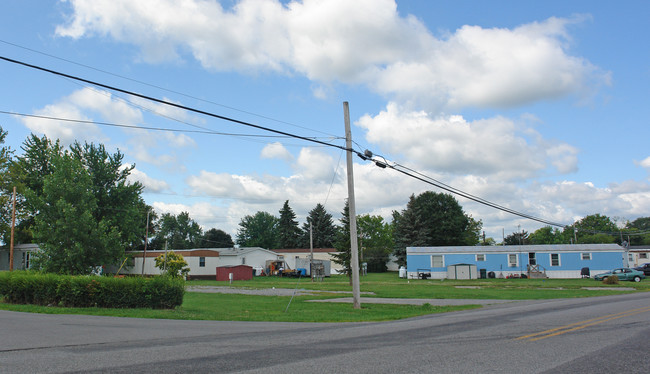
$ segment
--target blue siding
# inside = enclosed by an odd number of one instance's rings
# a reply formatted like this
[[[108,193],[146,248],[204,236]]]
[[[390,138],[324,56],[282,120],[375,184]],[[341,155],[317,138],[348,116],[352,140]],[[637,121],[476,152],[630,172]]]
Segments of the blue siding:
[[[427,253],[407,254],[407,272],[413,272],[424,269],[434,272],[446,272],[448,266],[456,264],[474,264],[479,269],[483,269],[487,271],[526,272],[529,259],[529,252],[487,253],[477,251],[476,253],[450,254],[443,254],[444,262],[444,268],[431,268],[431,256],[438,253]],[[591,269],[609,269],[624,266],[624,252],[564,252],[558,251],[559,256],[560,266],[551,266],[551,252],[536,252],[536,263],[549,271],[578,271],[585,266]],[[510,267],[508,261],[509,254],[516,254],[518,259],[517,267]],[[582,260],[582,253],[591,253],[591,260]],[[486,261],[476,261],[476,254],[484,254]]]

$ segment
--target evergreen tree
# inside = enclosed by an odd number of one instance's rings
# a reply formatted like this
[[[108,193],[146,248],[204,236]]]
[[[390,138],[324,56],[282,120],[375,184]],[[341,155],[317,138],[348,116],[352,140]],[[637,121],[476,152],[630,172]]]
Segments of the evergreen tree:
[[[312,227],[313,244],[314,248],[332,248],[336,239],[337,229],[333,222],[332,215],[326,212],[324,206],[318,203],[315,208],[310,211],[306,221],[303,225],[303,241],[305,247],[309,247],[310,229],[310,223]]]
[[[336,235],[336,240],[333,247],[337,250],[337,253],[332,254],[333,262],[340,265],[343,269],[343,273],[349,276],[351,284],[351,276],[352,272],[351,267],[351,250],[350,229],[349,206],[347,199],[340,220],[340,225]]]
[[[279,248],[290,249],[295,248],[299,248],[301,243],[301,235],[302,233],[297,222],[295,213],[289,205],[289,201],[287,199],[279,212],[280,216],[278,223],[278,242]]]
[[[454,197],[448,194],[427,191],[415,197],[412,194],[405,210],[400,213],[393,212],[394,239],[396,248],[394,253],[399,265],[404,265],[406,261],[406,247],[413,246],[444,246],[463,245],[467,243],[468,238],[473,238],[475,233],[468,234],[468,230],[474,231],[475,227],[470,226],[470,220]]]

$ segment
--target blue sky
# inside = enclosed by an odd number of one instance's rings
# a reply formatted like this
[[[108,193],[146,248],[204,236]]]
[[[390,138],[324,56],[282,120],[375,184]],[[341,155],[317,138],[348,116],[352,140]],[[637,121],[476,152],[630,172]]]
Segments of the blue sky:
[[[355,150],[368,150],[476,196],[549,221],[569,224],[589,214],[601,213],[621,221],[650,216],[650,130],[646,123],[649,116],[650,64],[648,43],[650,6],[646,1],[569,1],[521,2],[346,0],[281,2],[273,0],[215,1],[143,1],[113,0],[48,2],[30,0],[0,6],[0,55],[216,114],[344,146],[343,101],[349,101]],[[64,145],[77,141],[100,142],[125,154],[125,162],[137,165],[132,177],[145,185],[144,199],[160,213],[186,211],[206,229],[217,227],[235,235],[240,218],[261,210],[276,214],[287,199],[302,223],[308,211],[320,202],[338,219],[346,197],[345,156],[340,150],[295,139],[270,137],[264,132],[79,83],[0,60],[0,111],[127,125],[181,130],[172,132],[84,124],[0,114],[0,125],[9,132],[7,144],[20,154],[20,146],[30,133],[60,139]],[[382,215],[389,220],[392,211],[404,209],[410,195],[438,189],[356,158],[354,168],[358,214]],[[544,225],[458,198],[465,211],[483,222],[486,235],[498,240],[520,228],[531,232]],[[231,135],[199,134],[200,128]]]

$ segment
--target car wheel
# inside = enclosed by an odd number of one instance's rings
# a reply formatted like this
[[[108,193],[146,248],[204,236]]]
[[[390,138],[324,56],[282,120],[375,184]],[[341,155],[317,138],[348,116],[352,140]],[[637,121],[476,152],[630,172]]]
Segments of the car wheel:
[[[608,278],[609,277],[603,277],[602,280],[604,282],[606,282]]]
[[[633,279],[634,282],[640,282],[641,280],[642,279],[638,276],[635,276]]]

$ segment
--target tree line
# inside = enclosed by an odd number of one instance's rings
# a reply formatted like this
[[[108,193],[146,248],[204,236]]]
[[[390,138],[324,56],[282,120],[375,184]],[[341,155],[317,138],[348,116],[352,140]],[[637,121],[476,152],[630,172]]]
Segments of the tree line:
[[[124,156],[119,150],[111,154],[103,145],[76,142],[67,148],[52,140],[32,134],[21,145],[22,155],[15,156],[14,151],[3,145],[7,134],[0,126],[0,234],[4,244],[9,244],[13,187],[17,190],[15,243],[38,243],[42,252],[31,263],[44,270],[60,273],[77,274],[89,273],[98,265],[120,263],[126,251],[148,249],[228,248],[236,245],[272,249],[309,248],[312,243],[314,248],[333,248],[340,253],[334,259],[349,272],[350,257],[349,212],[347,202],[343,206],[339,222],[319,203],[309,212],[303,224],[299,224],[287,199],[276,215],[260,211],[242,218],[234,240],[231,235],[217,228],[205,230],[185,212],[176,215],[169,213],[158,215],[142,198],[143,184],[127,180],[135,166],[122,163]],[[406,247],[415,246],[495,245],[494,239],[481,237],[482,222],[466,213],[454,197],[448,194],[427,191],[416,196],[412,195],[404,209],[392,212],[392,220],[388,223],[381,216],[365,214],[357,216],[359,259],[367,264],[369,271],[385,271],[390,254],[394,255],[399,265],[406,264]],[[545,227],[531,233],[517,232],[503,239],[505,244],[607,243],[629,240],[612,234],[619,231],[616,224],[608,217],[597,214],[585,218],[562,230]],[[647,233],[633,237],[634,244],[650,244],[650,218],[640,218],[625,224],[626,232]]]

